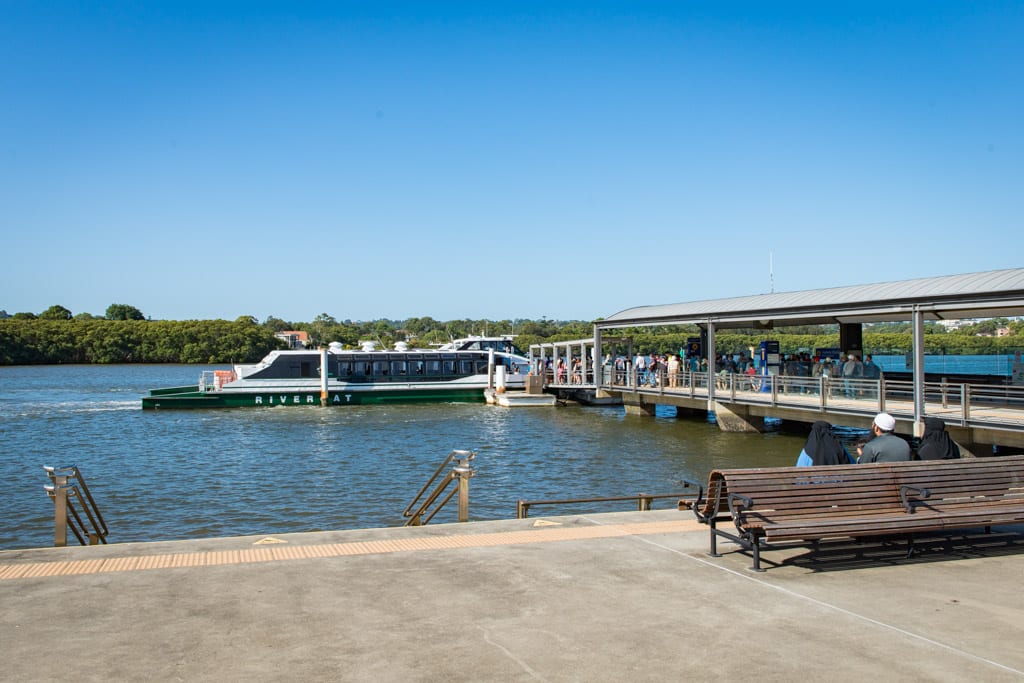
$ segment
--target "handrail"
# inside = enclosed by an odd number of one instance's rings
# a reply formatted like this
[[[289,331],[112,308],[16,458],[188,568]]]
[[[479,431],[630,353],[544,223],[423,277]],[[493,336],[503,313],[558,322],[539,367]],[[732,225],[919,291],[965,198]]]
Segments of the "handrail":
[[[67,546],[67,530],[70,529],[81,545],[106,544],[109,529],[77,465],[70,465],[59,467],[43,466],[53,484],[43,488],[54,502],[55,507],[54,528],[54,545],[60,547]],[[74,498],[78,499],[81,512],[73,503]],[[88,527],[82,519],[82,512],[88,520]]]
[[[670,498],[679,499],[688,495],[684,493],[654,494],[638,493],[631,496],[616,496],[581,498],[537,500],[529,501],[521,499],[517,501],[517,518],[522,519],[528,518],[530,508],[537,505],[559,505],[602,502],[637,501],[638,511],[648,511],[652,509],[653,500]],[[688,487],[688,483],[684,481],[684,486]]]
[[[455,494],[459,493],[458,514],[458,522],[468,522],[469,491],[469,480],[476,472],[469,464],[476,456],[476,452],[467,450],[452,450],[403,512],[403,516],[410,518],[404,526],[421,526],[429,522]],[[457,464],[445,475],[434,490],[414,512],[413,509],[426,491],[438,478],[447,465],[454,460],[458,460]],[[452,481],[458,479],[458,486],[449,493],[424,519],[423,516],[427,510],[438,498]]]
[[[884,411],[901,418],[914,418],[914,384],[906,380],[850,378],[824,376],[808,377],[787,375],[751,376],[735,373],[722,375],[682,371],[675,377],[659,378],[654,386],[639,382],[635,372],[626,385],[603,382],[596,387],[607,392],[626,392],[694,399],[706,398],[709,394],[708,381],[715,382],[715,398],[724,402],[800,409],[811,413],[832,410],[844,413],[869,415]],[[982,426],[994,430],[1021,431],[1024,427],[1024,387],[1011,385],[946,382],[925,382],[922,386],[926,414],[941,417],[947,424],[959,426]]]

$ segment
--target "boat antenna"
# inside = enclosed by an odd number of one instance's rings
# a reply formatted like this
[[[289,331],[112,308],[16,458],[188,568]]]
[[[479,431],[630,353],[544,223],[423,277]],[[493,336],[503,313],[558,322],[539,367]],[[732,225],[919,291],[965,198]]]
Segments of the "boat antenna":
[[[773,257],[773,253],[771,250],[769,253],[769,267],[770,289],[770,293],[774,293],[774,276]]]

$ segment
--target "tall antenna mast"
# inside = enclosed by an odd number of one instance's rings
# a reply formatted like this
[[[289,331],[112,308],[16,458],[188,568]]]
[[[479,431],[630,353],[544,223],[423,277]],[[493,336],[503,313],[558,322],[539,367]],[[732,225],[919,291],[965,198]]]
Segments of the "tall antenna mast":
[[[769,252],[770,286],[770,293],[774,293],[774,277],[773,256],[773,252],[771,251]]]

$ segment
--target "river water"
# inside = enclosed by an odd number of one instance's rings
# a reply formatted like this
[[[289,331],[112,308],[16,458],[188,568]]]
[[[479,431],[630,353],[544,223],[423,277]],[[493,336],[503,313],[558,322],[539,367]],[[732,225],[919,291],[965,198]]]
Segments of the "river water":
[[[656,417],[626,416],[622,407],[501,408],[480,403],[328,408],[312,407],[178,411],[142,411],[140,399],[150,388],[194,383],[203,367],[182,365],[0,367],[0,549],[49,546],[53,541],[53,505],[42,488],[48,481],[42,466],[78,464],[109,525],[111,543],[402,525],[402,512],[451,449],[477,450],[470,490],[471,520],[514,518],[518,499],[529,500],[680,492],[682,479],[704,480],[714,467],[790,465],[795,462],[806,436],[800,433],[725,434],[704,419],[676,418],[674,408],[659,408]],[[635,502],[533,508],[531,516],[634,509]],[[456,521],[454,499],[434,521]],[[655,508],[671,507],[673,501],[657,501]]]

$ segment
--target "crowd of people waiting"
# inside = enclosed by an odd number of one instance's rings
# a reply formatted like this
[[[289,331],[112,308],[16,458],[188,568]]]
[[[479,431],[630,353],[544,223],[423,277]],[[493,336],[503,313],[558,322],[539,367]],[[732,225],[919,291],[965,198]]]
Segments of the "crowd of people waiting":
[[[876,389],[873,382],[882,379],[883,372],[868,353],[862,358],[854,352],[840,354],[838,358],[814,356],[807,352],[784,355],[772,374],[784,378],[798,378],[791,382],[780,381],[782,391],[815,392],[822,377],[827,378],[832,393],[850,398],[872,395]],[[602,361],[606,375],[614,385],[629,386],[635,382],[637,386],[688,387],[694,373],[709,373],[709,363],[707,358],[681,350],[677,353],[638,353],[632,357],[606,355]],[[735,354],[721,354],[714,359],[714,380],[718,389],[733,387],[734,375],[740,376],[736,388],[756,391],[764,387],[764,370],[749,353],[742,352]],[[593,367],[587,367],[585,378],[582,360],[576,356],[571,358],[547,359],[545,369],[553,382],[559,384],[583,384],[593,382]]]
[[[880,380],[883,373],[870,354],[865,355],[862,360],[856,353],[842,354],[836,359],[814,356],[806,352],[784,355],[778,369],[778,376],[819,379],[823,375],[838,382],[842,380],[841,389],[846,397],[853,398],[869,390],[866,386],[859,386],[855,380]],[[707,372],[710,364],[706,358],[681,352],[665,354],[636,354],[633,358],[605,356],[604,365],[614,365],[613,382],[618,385],[631,385],[634,371],[637,386],[657,386],[662,382],[671,387],[679,386],[681,377],[688,373]],[[723,354],[715,359],[714,369],[717,387],[722,388],[729,386],[731,375],[743,375],[747,378],[742,384],[743,388],[757,389],[761,385],[756,379],[763,371],[751,356],[742,351],[738,354]]]

